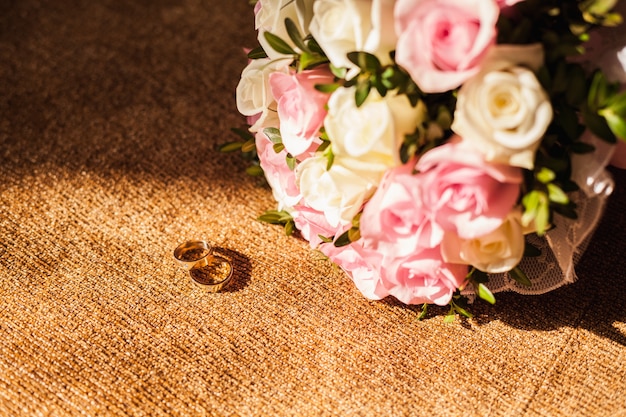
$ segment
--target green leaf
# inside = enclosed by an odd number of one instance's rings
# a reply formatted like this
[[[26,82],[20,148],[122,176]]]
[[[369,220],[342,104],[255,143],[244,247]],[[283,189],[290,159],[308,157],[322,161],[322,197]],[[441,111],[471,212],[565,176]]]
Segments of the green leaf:
[[[339,247],[347,246],[353,242],[350,239],[349,235],[350,229],[339,236],[334,242],[334,246]]]
[[[570,81],[567,90],[565,91],[565,95],[567,103],[578,108],[584,101],[587,93],[587,85],[585,72],[581,65],[568,65],[568,78]]]
[[[330,69],[332,73],[335,77],[339,79],[343,79],[345,78],[347,73],[347,69],[345,68],[340,68],[335,66],[331,64],[330,67]]]
[[[348,230],[348,237],[351,242],[354,242],[360,239],[360,237],[361,237],[359,228],[358,228],[353,227]]]
[[[563,105],[554,110],[559,114],[557,120],[559,125],[560,125],[567,136],[569,138],[572,140],[577,140],[585,129],[581,126],[579,122],[579,115],[576,109],[567,105]]]
[[[593,112],[587,109],[582,112],[585,124],[593,134],[609,143],[616,143],[617,139],[615,135],[609,126],[605,118],[596,113]]]
[[[459,314],[467,318],[472,318],[474,317],[473,314],[468,311],[462,307],[457,304],[454,304],[453,309]],[[494,299],[494,304],[495,302],[495,297]]]
[[[320,234],[318,234],[318,236],[322,242],[326,243],[330,243],[334,240],[333,239],[331,236],[330,238],[322,235]]]
[[[341,85],[337,83],[332,83],[330,84],[317,84],[314,86],[315,90],[325,93],[331,93],[338,89]]]
[[[596,71],[592,77],[591,81],[587,95],[587,106],[591,112],[594,112],[603,105],[603,94],[606,88],[606,80],[604,76],[601,71]]]
[[[267,211],[257,218],[257,220],[268,223],[273,224],[285,224],[293,220],[292,216],[288,212],[284,211],[271,210],[267,210]]]
[[[427,314],[428,304],[426,303],[425,302],[422,306],[422,308],[420,313],[417,318],[417,319],[421,321],[421,320],[425,319],[425,318]]]
[[[247,55],[248,59],[254,60],[256,59],[260,59],[267,58],[268,56],[261,46],[259,46],[249,51]]]
[[[604,15],[608,13],[616,6],[617,0],[584,0],[580,6],[581,11],[589,13],[596,16],[600,16]]]
[[[626,120],[625,115],[617,113],[613,108],[609,107],[609,108],[601,110],[599,114],[604,117],[609,127],[613,133],[618,137],[622,138],[626,138]]]
[[[281,54],[288,55],[293,55],[293,56],[297,55],[296,51],[287,43],[279,37],[269,32],[264,32],[264,36],[266,40],[272,49]]]
[[[316,53],[320,55],[325,55],[325,53],[314,38],[309,38],[308,42],[307,40],[307,45],[310,50],[312,53]]]
[[[371,77],[371,83],[377,91],[381,97],[385,97],[388,91],[388,88],[383,84],[379,78],[375,77]]]
[[[355,98],[356,106],[359,107],[364,103],[368,96],[370,92],[371,88],[371,84],[368,82],[364,82],[357,84],[357,85],[355,93]]]
[[[356,52],[349,52],[346,57],[353,63],[357,66],[363,71],[367,72],[376,73],[380,69],[381,65],[379,59],[373,54],[362,51]]]
[[[623,23],[623,17],[621,14],[617,13],[610,13],[606,15],[605,15],[603,20],[602,21],[602,25],[608,27],[615,27]]]
[[[289,37],[297,47],[306,52],[311,52],[309,48],[305,43],[295,23],[289,18],[285,18],[285,26]]]
[[[547,186],[549,200],[554,203],[559,204],[568,204],[570,200],[566,194],[562,191],[560,187],[553,183],[549,183]]]
[[[317,152],[321,152],[321,153],[325,152],[327,148],[331,145],[330,141],[326,139],[322,139],[322,142],[317,149]]]
[[[282,217],[279,213],[275,212],[272,212],[268,211],[263,214],[257,218],[257,220],[268,223],[273,224],[280,224],[280,220]]]
[[[523,226],[529,226],[534,220],[535,227],[538,235],[543,235],[549,226],[550,210],[548,197],[544,192],[537,190],[533,190],[522,197],[522,203],[525,209],[521,219]]]
[[[324,56],[314,53],[307,52],[303,52],[299,58],[299,72],[307,69],[328,62],[328,58]]]
[[[493,305],[496,301],[495,297],[485,284],[481,283],[479,283],[476,288],[478,296],[485,301]]]
[[[247,167],[245,171],[248,175],[253,176],[260,176],[264,175],[264,172],[262,168],[258,165],[252,165],[248,167]]]
[[[553,76],[552,93],[558,93],[565,92],[569,86],[569,81],[568,77],[566,73],[566,61],[560,60],[557,65],[555,74]]]
[[[293,220],[292,220],[285,222],[285,233],[287,236],[291,236],[293,233],[295,229],[295,224]]]
[[[436,121],[438,125],[442,127],[442,129],[446,130],[450,129],[452,122],[452,114],[449,109],[446,106],[440,105],[437,112],[437,117]]]
[[[446,323],[450,323],[454,322],[456,317],[454,311],[452,311],[447,314],[446,315],[443,320],[445,324]]]
[[[522,286],[528,287],[532,286],[532,283],[527,276],[520,268],[516,266],[508,272],[509,276]]]
[[[330,171],[334,162],[334,154],[332,150],[332,146],[328,146],[324,151],[323,154],[327,159],[326,171]]]
[[[295,169],[297,162],[296,158],[294,157],[290,154],[289,153],[286,157],[286,163],[289,169],[292,171]]]
[[[241,150],[243,143],[244,142],[229,142],[231,143],[226,143],[219,146],[219,151],[225,153],[237,151]]]
[[[268,138],[273,144],[282,143],[282,139],[281,134],[279,129],[272,127],[268,127],[263,130],[263,132]]]
[[[256,150],[256,145],[254,141],[255,140],[250,140],[242,144],[241,148],[242,152],[250,152]]]
[[[535,173],[537,180],[538,180],[542,183],[545,184],[549,183],[555,179],[556,178],[556,174],[551,170],[545,167],[542,167],[539,172]]]
[[[544,235],[548,229],[550,224],[550,210],[549,205],[547,201],[542,200],[535,218],[536,233],[540,236]]]
[[[274,142],[273,149],[275,153],[279,153],[283,151],[285,148],[283,144],[281,143],[275,143]]]
[[[528,226],[534,219],[536,217],[539,205],[540,193],[539,191],[534,190],[523,196],[522,201],[525,210],[522,216],[521,221],[524,226]]]

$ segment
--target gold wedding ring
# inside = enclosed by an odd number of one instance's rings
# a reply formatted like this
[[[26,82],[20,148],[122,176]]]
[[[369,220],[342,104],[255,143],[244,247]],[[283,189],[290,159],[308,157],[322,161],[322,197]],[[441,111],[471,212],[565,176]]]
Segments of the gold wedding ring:
[[[174,251],[174,256],[182,268],[187,271],[208,265],[211,257],[212,257],[212,246],[207,242],[203,240],[190,240],[192,241],[187,241],[178,246]]]
[[[205,266],[199,268],[195,268],[189,271],[189,274],[193,283],[198,287],[207,292],[218,292],[229,283],[233,275],[233,268],[231,263],[226,259],[220,256],[214,255],[211,263]]]
[[[182,268],[187,271],[193,284],[205,291],[214,293],[219,291],[229,284],[233,275],[233,268],[231,262],[224,257],[214,254],[212,246],[206,241],[202,240],[191,240],[183,243],[174,250],[174,257]]]

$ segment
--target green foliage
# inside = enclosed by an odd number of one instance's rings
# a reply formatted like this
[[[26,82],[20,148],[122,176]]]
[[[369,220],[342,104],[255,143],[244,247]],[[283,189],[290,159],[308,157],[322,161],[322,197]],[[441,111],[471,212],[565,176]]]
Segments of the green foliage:
[[[280,54],[291,55],[295,57],[297,53],[289,44],[279,37],[269,32],[264,32],[263,35],[268,43],[270,47]]]
[[[334,240],[334,246],[339,247],[346,246],[360,239],[360,221],[361,213],[358,213],[352,221],[351,227]]]
[[[467,299],[459,294],[458,295],[458,291],[452,298],[449,304],[449,308],[448,312],[443,318],[444,323],[450,323],[454,321],[457,315],[467,318],[473,318],[474,316],[467,308]]]
[[[529,226],[534,222],[537,234],[542,235],[547,231],[550,221],[550,216],[549,201],[548,197],[543,191],[534,190],[523,196],[522,203],[524,208],[524,212],[522,216],[522,223],[525,227]]]
[[[263,176],[263,171],[259,164],[258,156],[256,150],[254,136],[247,130],[232,128],[231,132],[238,136],[238,140],[227,142],[219,145],[218,150],[223,153],[240,152],[244,160],[248,161],[249,164],[246,168],[246,173],[251,176]]]
[[[292,235],[295,229],[295,223],[291,214],[285,211],[269,210],[258,217],[257,220],[263,222],[276,225],[283,225],[285,230],[285,234],[289,236]]]
[[[286,18],[284,22],[288,37],[294,46],[291,46],[287,41],[272,33],[265,31],[263,35],[269,46],[275,51],[283,55],[291,56],[293,60],[292,65],[300,72],[322,64],[328,64],[329,60],[317,43],[310,35],[305,37],[300,33],[296,24],[290,18]],[[254,56],[263,57],[260,52],[255,50]],[[249,53],[249,58],[253,59]]]
[[[428,303],[424,303],[422,306],[421,311],[417,318],[420,321],[426,318],[429,304]]]
[[[518,267],[516,267],[509,271],[509,276],[522,286],[528,287],[532,286],[532,283],[525,273]]]
[[[252,60],[255,59],[261,59],[266,58],[268,57],[266,52],[265,52],[261,46],[259,46],[255,48],[248,52],[247,57]]]
[[[468,274],[467,278],[468,282],[472,285],[477,296],[481,299],[493,305],[496,301],[495,297],[486,285],[489,280],[488,274],[473,267]]]

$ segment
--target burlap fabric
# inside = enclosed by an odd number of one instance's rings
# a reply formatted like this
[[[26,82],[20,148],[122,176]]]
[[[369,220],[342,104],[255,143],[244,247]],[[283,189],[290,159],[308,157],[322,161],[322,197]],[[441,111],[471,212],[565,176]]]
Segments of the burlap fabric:
[[[235,108],[234,89],[246,60],[241,48],[254,45],[252,9],[246,1],[188,0],[0,0],[0,412],[1,416],[404,416],[626,416],[626,266],[624,238],[626,193],[626,172],[613,170],[618,186],[603,221],[579,267],[579,282],[540,297],[500,293],[496,307],[475,304],[476,319],[444,325],[440,308],[424,321],[417,321],[418,309],[391,301],[367,302],[344,276],[316,257],[304,241],[284,236],[282,229],[257,222],[255,218],[274,203],[267,188],[244,173],[245,166],[237,156],[218,154],[216,145],[235,138],[228,130],[243,123]],[[236,270],[233,284],[224,292],[212,295],[196,291],[171,257],[173,249],[183,240],[199,237],[211,240],[221,254],[233,260]]]

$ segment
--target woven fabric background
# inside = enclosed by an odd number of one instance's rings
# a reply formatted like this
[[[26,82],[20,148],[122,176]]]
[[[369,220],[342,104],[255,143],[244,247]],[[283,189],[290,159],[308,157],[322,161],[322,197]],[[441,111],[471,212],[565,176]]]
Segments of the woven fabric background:
[[[475,303],[476,319],[443,324],[444,309],[434,309],[427,320],[417,321],[418,309],[389,300],[371,303],[362,297],[347,278],[316,257],[304,241],[284,236],[282,229],[257,222],[256,216],[274,206],[269,189],[244,173],[245,165],[238,156],[217,153],[217,145],[236,138],[228,130],[244,125],[235,107],[234,90],[246,59],[241,48],[255,46],[252,9],[245,0],[0,0],[0,416],[626,416],[626,266],[624,232],[626,225],[626,171],[611,170],[618,184],[603,220],[578,269],[579,282],[542,296],[499,294],[496,306]],[[174,262],[171,251],[181,242],[193,238],[207,238],[236,265],[234,283],[218,295],[197,292]]]

